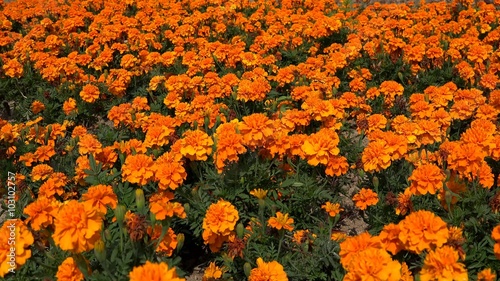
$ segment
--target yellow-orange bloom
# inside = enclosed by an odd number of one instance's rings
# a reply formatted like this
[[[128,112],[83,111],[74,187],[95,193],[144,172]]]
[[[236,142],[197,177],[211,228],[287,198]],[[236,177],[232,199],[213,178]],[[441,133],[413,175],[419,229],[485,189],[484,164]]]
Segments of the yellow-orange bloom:
[[[82,195],[82,200],[84,205],[88,205],[89,209],[93,208],[98,210],[104,214],[107,212],[107,207],[110,207],[111,209],[115,209],[117,205],[118,201],[117,195],[114,192],[111,186],[107,185],[97,185],[89,188],[87,192]]]
[[[401,264],[397,261],[393,261],[387,251],[377,248],[368,248],[366,249],[355,253],[350,260],[350,264],[344,265],[347,272],[343,280],[348,281],[366,280],[389,281],[400,281],[401,275]]]
[[[344,241],[340,243],[340,252],[339,252],[341,264],[345,267],[349,265],[353,257],[356,253],[360,252],[369,248],[376,248],[381,249],[382,245],[378,237],[371,236],[367,231],[363,233],[353,237],[347,237]]]
[[[167,264],[163,262],[159,263],[151,263],[150,261],[146,261],[144,265],[138,267],[134,267],[132,271],[129,273],[130,281],[146,281],[144,280],[153,281],[185,281],[185,278],[179,278],[176,271],[175,267],[170,269]]]
[[[212,281],[220,279],[224,273],[225,269],[223,268],[218,267],[215,263],[216,262],[210,262],[209,266],[206,268],[204,274],[202,278],[202,281]]]
[[[238,125],[238,129],[239,129],[243,138],[243,144],[248,146],[253,149],[264,144],[265,139],[271,136],[274,132],[273,122],[268,117],[261,113],[256,113],[242,118],[244,120]]]
[[[102,213],[88,207],[88,205],[72,200],[66,202],[60,209],[54,221],[55,229],[53,235],[54,242],[62,249],[76,253],[80,253],[85,251],[92,250],[96,241],[100,238],[100,234],[102,223]]]
[[[181,147],[180,151],[182,155],[193,161],[206,161],[208,157],[212,152],[212,146],[214,143],[211,137],[206,133],[200,130],[195,130],[193,131],[188,131],[184,133],[183,137],[180,141]]]
[[[262,258],[257,258],[257,268],[252,269],[248,278],[249,281],[266,281],[270,280],[277,281],[289,281],[286,273],[284,270],[283,266],[276,261],[264,262]]]
[[[355,203],[356,207],[357,207],[361,210],[366,210],[368,206],[372,206],[377,204],[379,200],[378,196],[379,195],[372,190],[366,188],[362,188],[358,193],[353,196],[353,200]]]
[[[63,110],[65,114],[65,115],[69,115],[73,112],[77,112],[77,107],[76,100],[72,98],[70,98],[64,102],[63,105]]]
[[[329,216],[334,217],[344,210],[345,209],[341,208],[339,203],[335,203],[333,204],[330,202],[326,202],[325,204],[321,206],[329,215]]]
[[[217,252],[222,245],[222,243],[228,240],[230,235],[234,232],[235,225],[239,218],[238,212],[234,206],[231,203],[221,199],[217,203],[211,204],[207,211],[202,225],[203,231],[202,236],[206,245],[208,243],[212,252]]]
[[[67,257],[63,262],[58,268],[56,275],[58,281],[77,281],[84,280],[84,276],[80,270],[79,270],[78,266],[72,257]]]
[[[370,172],[376,171],[377,172],[385,169],[389,167],[391,163],[391,157],[389,149],[385,143],[380,141],[370,141],[368,145],[362,153],[362,157],[363,167],[365,171]]]
[[[339,141],[339,137],[335,131],[330,129],[324,128],[308,137],[304,143],[301,147],[308,161],[308,164],[315,166],[319,164],[327,165],[330,159],[334,157],[340,153],[340,149],[338,147]]]
[[[292,231],[294,227],[293,228],[294,219],[289,217],[289,214],[287,213],[284,214],[280,212],[276,212],[276,217],[271,217],[268,221],[268,225],[279,230],[283,229],[282,228],[287,230]]]
[[[31,257],[31,251],[29,248],[34,242],[34,237],[22,220],[5,220],[0,230],[0,277],[4,277],[8,273],[10,268],[15,268],[15,272],[21,266],[25,264],[27,260]],[[13,232],[15,236],[15,246],[12,242],[11,236]]]
[[[39,113],[45,109],[45,105],[41,102],[37,100],[36,100],[32,103],[31,108],[31,109],[34,114],[38,114]]]
[[[39,197],[36,201],[32,203],[25,207],[23,212],[30,217],[25,221],[31,224],[32,229],[37,231],[41,229],[41,228],[45,228],[52,224],[55,216],[56,216],[59,207],[56,200],[49,199],[45,197]]]
[[[80,97],[86,102],[91,103],[95,102],[99,97],[100,91],[99,93],[99,88],[93,85],[89,84],[88,84],[86,85],[85,85],[80,93]]]
[[[420,166],[413,170],[412,175],[408,178],[411,182],[409,189],[412,195],[423,195],[428,193],[435,194],[443,189],[443,182],[445,178],[444,174],[441,169],[437,166],[433,164],[425,164]]]
[[[168,228],[167,232],[166,232],[158,246],[158,247],[155,252],[159,252],[169,257],[173,254],[173,252],[176,248],[178,243],[177,239],[177,235],[175,233],[172,228]],[[162,226],[158,225],[155,225],[154,228],[150,227],[149,226],[147,231],[150,236],[152,241],[156,244],[162,233]]]
[[[443,246],[448,241],[449,235],[449,231],[445,222],[440,217],[429,211],[425,210],[420,210],[410,214],[403,220],[399,223],[400,231],[399,238],[403,244],[405,249],[419,254],[426,250]]]
[[[426,255],[422,269],[420,272],[420,281],[448,280],[465,281],[469,279],[468,278],[467,270],[465,268],[464,264],[458,262],[459,256],[458,252],[450,246],[443,246],[443,247],[432,250]]]
[[[479,272],[477,276],[477,281],[493,281],[497,280],[496,278],[496,274],[489,268],[488,268]]]
[[[123,182],[127,181],[131,183],[136,183],[140,185],[144,185],[153,178],[154,174],[153,164],[154,164],[153,160],[150,156],[143,154],[137,154],[135,155],[129,155],[126,159],[124,164],[122,167],[122,180]]]

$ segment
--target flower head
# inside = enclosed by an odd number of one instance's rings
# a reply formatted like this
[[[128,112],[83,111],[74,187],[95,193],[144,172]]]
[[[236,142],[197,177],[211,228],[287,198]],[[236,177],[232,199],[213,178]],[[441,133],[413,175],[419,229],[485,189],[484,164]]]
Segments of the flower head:
[[[67,257],[63,262],[58,268],[58,270],[56,274],[57,280],[62,281],[77,281],[84,280],[84,276],[80,270],[79,269],[75,261],[72,257]]]
[[[368,206],[376,205],[377,204],[379,200],[378,198],[378,194],[373,191],[373,190],[365,188],[362,188],[358,193],[353,196],[353,200],[355,203],[356,207],[357,207],[362,210],[366,210]]]
[[[284,214],[280,212],[276,212],[276,217],[271,217],[268,221],[268,225],[278,230],[285,229],[291,231],[293,230],[293,225],[294,221],[292,217],[291,219],[288,214]]]
[[[289,281],[286,273],[284,270],[283,266],[276,261],[264,262],[262,258],[257,258],[257,268],[252,269],[249,276],[248,281],[266,281],[270,280],[277,281]]]
[[[136,267],[129,273],[130,281],[146,281],[144,280],[153,281],[184,281],[184,278],[178,278],[175,267],[169,268],[167,264],[163,262],[159,263],[151,263],[150,261],[146,261],[144,265]]]

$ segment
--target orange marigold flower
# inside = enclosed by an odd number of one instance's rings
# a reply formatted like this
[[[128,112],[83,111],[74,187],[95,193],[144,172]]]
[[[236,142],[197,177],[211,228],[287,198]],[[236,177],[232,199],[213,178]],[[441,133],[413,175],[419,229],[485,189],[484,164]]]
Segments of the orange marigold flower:
[[[424,281],[443,280],[468,280],[468,276],[467,271],[464,264],[458,262],[459,256],[457,252],[453,247],[449,246],[443,246],[443,247],[432,250],[427,254],[424,260],[424,264],[420,273],[420,280]]]
[[[39,197],[37,200],[31,203],[24,208],[24,213],[30,217],[25,221],[30,224],[33,230],[37,231],[41,229],[41,228],[45,228],[52,224],[55,216],[56,216],[59,206],[56,201],[45,197]]]
[[[180,218],[185,218],[186,214],[183,205],[177,202],[173,202],[169,201],[174,198],[174,194],[165,190],[164,192],[155,193],[149,200],[150,202],[150,210],[155,216],[157,220],[162,220],[176,216]]]
[[[234,232],[235,225],[239,218],[238,212],[234,206],[231,203],[221,199],[217,203],[211,204],[207,211],[202,225],[203,231],[202,236],[206,245],[208,243],[212,252],[217,252],[222,245],[222,243],[228,240],[230,235]]]
[[[0,230],[0,277],[3,277],[10,272],[10,268],[14,266],[16,271],[21,266],[25,264],[27,260],[31,257],[32,252],[29,248],[34,242],[34,237],[23,221],[19,220],[5,220]],[[9,239],[14,232],[15,238],[15,245],[12,245],[11,239]],[[11,248],[15,248],[15,254],[12,258],[11,252],[12,254]]]
[[[178,244],[177,237],[172,228],[168,228],[167,232],[164,235],[162,240],[159,244],[155,251],[163,254],[169,257],[172,255]],[[147,232],[150,236],[152,241],[156,244],[162,233],[162,225],[155,225],[153,230],[153,228],[149,226]]]
[[[338,155],[330,158],[328,162],[325,170],[325,174],[331,176],[340,176],[347,173],[349,169],[349,164],[344,156],[340,156]]]
[[[67,178],[65,174],[63,173],[58,172],[51,174],[51,175],[40,187],[38,191],[39,195],[39,197],[43,197],[52,198],[57,193],[60,197],[64,192],[64,187],[66,186],[67,182]]]
[[[437,166],[433,164],[426,164],[419,166],[414,170],[413,169],[412,175],[408,178],[411,182],[409,189],[412,195],[423,195],[428,193],[433,194],[440,191],[443,187],[443,183],[445,176],[441,169]]]
[[[387,251],[377,248],[368,248],[354,254],[350,260],[349,264],[344,266],[347,272],[343,280],[347,281],[368,280],[400,281],[401,275],[401,264],[397,261],[393,261]]]
[[[268,117],[261,113],[255,113],[248,116],[243,117],[243,121],[237,126],[240,132],[243,137],[243,144],[248,146],[254,150],[257,146],[262,146],[267,138],[273,135],[274,131],[273,121],[268,119]]]
[[[34,156],[37,160],[38,162],[42,162],[50,160],[50,158],[56,154],[54,148],[54,141],[50,140],[49,141],[47,145],[42,145],[38,147],[34,154]]]
[[[81,155],[85,155],[91,153],[97,153],[101,152],[102,146],[102,145],[94,135],[89,134],[85,134],[85,135],[79,137],[79,143],[78,141],[79,149],[79,154]]]
[[[383,246],[383,248],[394,255],[395,255],[404,248],[399,238],[400,228],[400,226],[392,223],[391,224],[385,225],[380,233],[378,237],[380,240]]]
[[[378,196],[379,195],[372,190],[366,188],[362,188],[358,193],[353,196],[353,200],[355,203],[356,207],[357,207],[361,210],[366,210],[368,206],[372,206],[377,204],[379,200]]]
[[[268,225],[278,230],[281,230],[282,228],[287,230],[292,231],[294,227],[293,228],[294,219],[289,217],[289,214],[287,213],[284,214],[280,212],[276,212],[276,217],[271,217],[268,221]]]
[[[45,105],[41,102],[37,100],[36,100],[32,103],[31,107],[31,111],[32,109],[33,114],[37,114],[44,110],[45,109]]]
[[[340,243],[340,252],[339,252],[341,264],[345,267],[349,265],[354,255],[359,252],[363,251],[369,248],[376,248],[381,249],[382,245],[379,238],[371,235],[367,232],[363,233],[353,237],[347,237],[344,241]]]
[[[117,195],[114,193],[113,188],[109,185],[97,185],[89,188],[87,193],[83,194],[82,197],[83,204],[88,206],[89,209],[98,209],[101,213],[106,214],[108,206],[112,209],[115,209],[117,205],[118,201]]]
[[[142,186],[146,184],[154,177],[153,160],[150,156],[144,154],[128,155],[122,168],[122,180],[123,182],[127,181],[131,183],[136,183]]]
[[[495,272],[492,271],[492,269],[488,268],[479,272],[477,276],[477,281],[493,281],[497,280]]]
[[[308,161],[308,164],[315,166],[319,164],[327,165],[329,160],[340,153],[340,149],[338,147],[339,142],[339,138],[337,134],[334,130],[324,128],[319,131],[309,136],[301,147]]]
[[[325,204],[321,206],[327,213],[328,211],[329,216],[334,217],[344,210],[345,209],[341,208],[339,203],[335,203],[333,204],[330,202],[326,202]]]
[[[425,210],[420,210],[410,214],[403,220],[399,223],[401,231],[399,235],[399,238],[404,245],[405,249],[419,254],[425,250],[443,246],[447,241],[449,237],[449,231],[445,222],[440,217],[429,211]]]
[[[155,161],[154,168],[154,177],[156,182],[157,180],[160,189],[165,190],[168,188],[174,190],[180,186],[188,176],[183,165],[182,158],[181,154],[177,154],[172,152],[167,152],[161,156]]]
[[[40,164],[33,167],[31,175],[33,181],[37,181],[46,179],[49,175],[53,173],[53,168],[46,164]]]
[[[70,98],[64,102],[62,107],[65,114],[65,115],[69,115],[74,112],[77,112],[77,107],[76,100],[72,98]]]
[[[362,154],[363,169],[367,172],[371,172],[375,171],[377,172],[385,169],[389,167],[391,163],[391,156],[388,148],[384,142],[378,141],[370,141],[368,145],[364,150]]]
[[[80,97],[86,102],[91,103],[95,102],[99,97],[100,91],[99,93],[99,88],[94,85],[90,84],[86,84],[88,85],[85,85],[80,93]]]
[[[248,278],[248,281],[265,281],[269,280],[278,281],[289,281],[286,273],[284,270],[283,266],[276,261],[264,262],[262,258],[257,258],[257,268],[252,269]]]
[[[72,257],[67,257],[63,262],[58,268],[58,270],[56,274],[57,280],[64,281],[77,281],[84,280],[84,276],[82,272],[80,270],[78,266]]]
[[[55,242],[61,249],[77,253],[92,250],[96,241],[100,239],[100,235],[102,223],[102,213],[88,207],[88,205],[72,200],[66,202],[60,209],[55,218],[55,229],[52,236]]]
[[[167,264],[163,262],[159,263],[151,263],[150,261],[146,261],[144,265],[138,267],[134,267],[132,271],[129,273],[130,281],[146,281],[144,280],[153,281],[185,281],[185,278],[179,278],[176,271],[176,268],[174,267],[170,269]]]
[[[216,265],[215,262],[210,262],[209,266],[205,269],[204,274],[202,278],[202,281],[212,281],[217,280],[221,278],[225,271],[225,267],[221,268]]]
[[[184,133],[183,137],[180,141],[181,147],[180,151],[182,155],[186,157],[192,161],[206,161],[208,157],[212,152],[212,146],[214,143],[211,137],[206,133],[200,130],[196,130],[192,131],[188,131]]]
[[[243,136],[237,132],[237,128],[238,124],[234,122],[229,123],[221,124],[217,129],[214,137],[216,141],[216,146],[217,146],[214,158],[215,165],[219,173],[222,173],[223,169],[228,162],[235,162],[239,159],[238,155],[246,152],[246,149],[243,145]]]
[[[5,75],[6,75],[12,78],[20,78],[23,74],[23,65],[16,59],[10,59],[9,61],[8,59],[2,67],[4,71]]]

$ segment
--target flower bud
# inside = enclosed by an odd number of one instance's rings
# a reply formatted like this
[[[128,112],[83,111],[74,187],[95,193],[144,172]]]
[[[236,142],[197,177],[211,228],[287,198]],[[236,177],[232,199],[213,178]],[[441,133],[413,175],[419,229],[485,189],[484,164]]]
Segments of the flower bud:
[[[190,210],[190,204],[188,203],[186,203],[183,205],[185,213],[188,213]]]
[[[111,233],[109,229],[106,229],[104,232],[104,237],[106,241],[110,241],[112,238]]]
[[[244,232],[244,227],[242,223],[238,223],[236,227],[236,233],[238,238],[243,239],[245,233]]]
[[[94,253],[96,258],[99,262],[104,263],[106,260],[106,251],[105,244],[103,240],[100,239],[95,243],[94,248]]]
[[[185,235],[183,233],[179,233],[178,235],[177,233],[177,246],[176,248],[179,253],[182,248],[184,244],[185,239]]]
[[[118,205],[114,211],[117,221],[120,225],[123,224],[125,216],[126,211],[126,207],[122,205]]]
[[[151,226],[152,224],[153,226],[156,222],[156,216],[155,214],[151,212],[150,215]]]
[[[139,213],[143,213],[145,206],[145,200],[144,193],[142,189],[136,189],[135,193],[135,197],[136,203],[138,210]]]
[[[377,189],[379,185],[379,180],[377,176],[374,176],[372,180],[373,186],[374,184],[375,189]]]
[[[249,277],[251,272],[252,268],[250,264],[251,263],[246,262],[243,267],[245,275],[248,277]]]

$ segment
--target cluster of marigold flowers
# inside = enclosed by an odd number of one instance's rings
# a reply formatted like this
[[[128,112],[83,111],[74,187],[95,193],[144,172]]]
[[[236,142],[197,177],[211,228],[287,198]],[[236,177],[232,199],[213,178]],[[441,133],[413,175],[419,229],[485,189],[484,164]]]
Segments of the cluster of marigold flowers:
[[[211,161],[219,174],[245,153],[253,151],[269,159],[290,159],[321,167],[327,176],[338,177],[355,168],[372,174],[388,169],[394,161],[404,160],[414,165],[405,191],[395,195],[394,212],[405,217],[397,224],[387,225],[376,238],[363,234],[343,240],[340,254],[347,280],[360,280],[370,275],[378,280],[412,280],[408,266],[392,258],[403,249],[417,254],[426,253],[420,273],[421,280],[467,279],[461,230],[447,225],[442,219],[427,210],[413,211],[412,196],[435,195],[446,210],[456,204],[470,182],[477,181],[483,188],[492,188],[495,182],[494,174],[485,159],[500,161],[500,137],[496,122],[500,109],[499,71],[500,67],[500,31],[493,26],[499,16],[498,4],[480,3],[477,7],[466,1],[459,1],[464,10],[451,22],[452,4],[440,3],[425,4],[419,8],[408,5],[371,5],[360,11],[342,11],[333,0],[298,5],[295,1],[281,1],[281,7],[270,6],[262,1],[114,1],[102,2],[76,1],[69,7],[54,1],[20,1],[15,4],[3,4],[0,18],[1,76],[7,79],[24,79],[26,64],[59,89],[72,89],[74,95],[63,101],[33,100],[30,113],[41,116],[50,102],[59,103],[61,114],[71,120],[78,117],[83,106],[117,98],[127,98],[134,79],[148,76],[148,96],[164,96],[162,104],[170,115],[155,112],[146,97],[135,97],[111,108],[106,114],[114,129],[142,133],[144,138],[119,141],[107,146],[86,127],[66,121],[61,124],[45,124],[42,117],[22,124],[0,119],[0,142],[7,156],[31,171],[15,177],[34,186],[33,200],[22,212],[28,218],[15,227],[21,239],[16,245],[17,266],[22,266],[30,257],[35,233],[43,229],[51,230],[51,239],[63,250],[73,253],[89,252],[102,243],[101,230],[106,213],[112,212],[128,230],[132,239],[139,240],[148,234],[153,240],[160,238],[163,229],[148,225],[141,214],[124,211],[112,185],[86,185],[85,178],[93,160],[111,173],[122,156],[121,181],[136,186],[139,199],[143,188],[150,183],[158,187],[154,195],[148,196],[147,210],[158,220],[187,219],[184,208],[175,198],[175,192],[187,179],[186,163],[193,161]],[[351,64],[365,55],[375,61],[380,53],[388,54],[394,61],[401,59],[410,66],[418,84],[418,72],[439,68],[447,61],[454,63],[454,72],[466,82],[467,88],[460,88],[452,82],[428,88],[405,99],[403,82],[388,80],[377,85],[372,82],[379,69],[357,68]],[[208,208],[202,224],[202,239],[214,253],[226,245],[242,244],[245,238],[236,234],[240,214],[231,203],[222,199]],[[368,142],[357,165],[351,165],[339,147],[341,126],[353,120],[358,133],[367,136]],[[168,278],[182,280],[165,264],[148,263],[130,272],[130,280]],[[285,269],[277,262],[258,259],[248,280],[286,279]],[[363,187],[353,198],[356,206],[364,212],[379,202],[379,193]],[[50,161],[58,155],[77,153],[72,177],[52,167]],[[236,111],[227,104],[232,100],[265,104],[266,110],[238,117]],[[279,231],[292,231],[294,219],[278,211],[266,223]],[[157,250],[170,257],[177,246],[177,233],[170,227]],[[83,278],[71,257],[59,266],[58,279]],[[335,43],[325,48],[316,40],[338,33],[341,28],[349,32],[345,44]],[[471,120],[470,126],[454,141],[448,134],[452,121]],[[308,54],[307,60],[294,64],[286,63],[282,53],[296,48]],[[207,269],[207,280],[220,278],[225,271],[212,263]],[[34,145],[32,151],[18,156],[16,145],[21,141]],[[342,209],[339,204],[326,203],[323,208],[334,218]],[[500,257],[500,235],[496,227],[492,232],[496,255]],[[369,103],[381,99],[387,111],[375,113]],[[392,115],[389,109],[397,106],[409,109],[409,115]],[[284,99],[270,98],[272,89],[287,91]],[[295,241],[303,241],[308,230],[298,230],[294,235]],[[186,69],[183,73],[155,74],[175,67]],[[348,82],[349,92],[332,92],[343,82]],[[227,37],[228,28],[239,28],[244,34]],[[317,132],[307,134],[305,128],[319,123]],[[44,13],[47,9],[58,15],[54,21]],[[2,262],[0,276],[8,272],[7,263]],[[486,269],[481,274],[487,281],[493,274]],[[5,223],[0,238],[6,240],[8,233]],[[4,257],[9,250],[3,242],[0,256]],[[22,34],[12,26],[20,23],[25,30]],[[241,12],[245,9],[255,10],[248,16]],[[221,68],[232,70],[225,74],[217,72]],[[130,17],[131,6],[138,11]],[[347,77],[336,76],[346,70]],[[332,234],[332,239],[344,239]]]

